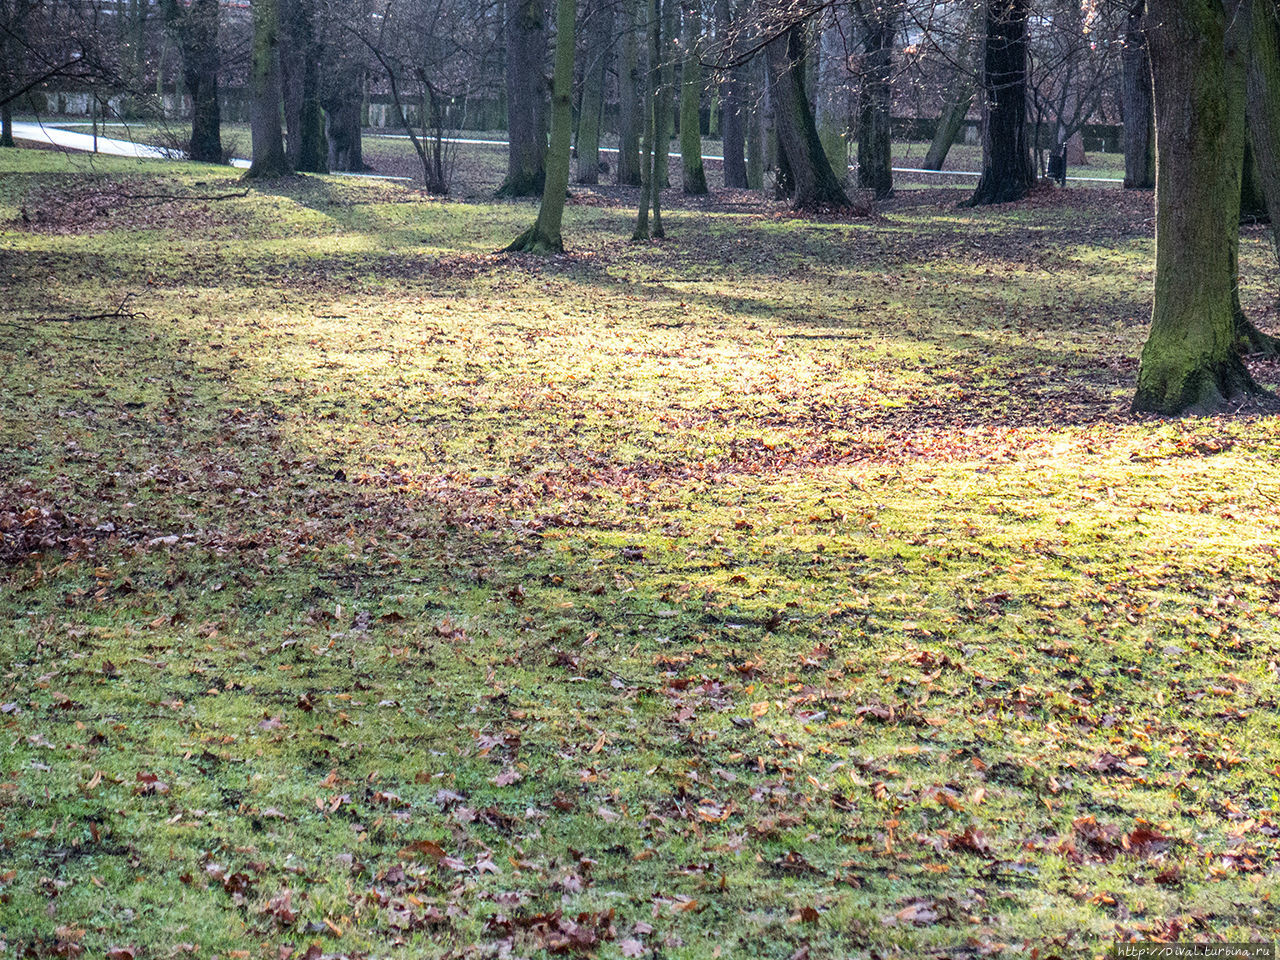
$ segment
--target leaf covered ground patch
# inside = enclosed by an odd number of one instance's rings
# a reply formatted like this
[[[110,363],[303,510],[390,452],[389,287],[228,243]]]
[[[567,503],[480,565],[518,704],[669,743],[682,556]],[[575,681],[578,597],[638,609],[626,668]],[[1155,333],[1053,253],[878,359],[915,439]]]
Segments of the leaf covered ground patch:
[[[98,162],[90,185],[66,158],[0,150],[3,419],[0,424],[0,939],[28,956],[666,956],[1094,956],[1115,939],[1274,939],[1280,756],[1277,734],[1277,423],[1262,415],[1159,423],[1126,414],[1150,300],[1150,197],[1082,192],[1011,209],[971,211],[916,196],[863,221],[811,223],[765,214],[671,212],[668,242],[633,247],[622,206],[570,206],[571,257],[534,260],[492,254],[529,220],[528,206],[439,202],[395,186],[303,177],[216,204],[216,220],[95,216],[91,229],[50,231],[21,221],[22,205],[60,189],[170,194],[237,189],[231,176],[195,167]],[[1277,294],[1261,235],[1245,236],[1246,309],[1265,326]],[[111,312],[126,294],[133,316],[83,322],[57,318]]]

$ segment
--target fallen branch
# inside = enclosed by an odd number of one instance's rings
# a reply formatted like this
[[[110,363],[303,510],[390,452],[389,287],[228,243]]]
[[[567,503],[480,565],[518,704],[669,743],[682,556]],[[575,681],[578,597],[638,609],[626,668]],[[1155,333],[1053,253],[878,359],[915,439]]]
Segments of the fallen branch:
[[[114,311],[91,314],[72,314],[56,316],[41,316],[26,318],[26,322],[44,323],[51,322],[82,322],[102,320],[127,319],[146,319],[146,314],[141,311],[131,311],[126,309],[127,303],[136,295],[128,292]]]

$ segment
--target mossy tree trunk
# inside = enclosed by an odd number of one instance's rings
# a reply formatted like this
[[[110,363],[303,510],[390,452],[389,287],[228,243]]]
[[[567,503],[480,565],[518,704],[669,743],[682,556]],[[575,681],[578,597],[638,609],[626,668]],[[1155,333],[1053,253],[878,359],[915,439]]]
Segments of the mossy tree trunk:
[[[934,134],[922,165],[922,169],[941,170],[972,105],[976,88],[976,66],[973,50],[972,35],[977,23],[976,18],[966,24],[956,48],[955,58],[956,70],[945,98],[944,106],[939,116]]]
[[[789,179],[791,202],[796,209],[847,208],[851,203],[832,170],[822,145],[802,82],[804,35],[804,25],[795,25],[765,45],[770,75],[773,111],[779,146],[786,161],[786,175]]]
[[[619,106],[619,149],[616,172],[616,182],[620,185],[640,185],[642,181],[641,159],[639,145],[645,121],[644,95],[643,91],[644,83],[640,67],[640,19],[646,5],[638,0],[627,0],[618,65]]]
[[[685,0],[681,3],[682,25],[680,100],[680,138],[683,192],[687,195],[705,195],[708,191],[701,151],[701,110],[704,85],[700,60],[702,25],[701,9],[697,0]]]
[[[281,123],[282,92],[279,53],[279,8],[277,0],[252,0],[253,41],[250,73],[252,162],[245,175],[249,179],[277,177],[291,172],[285,151]]]
[[[545,182],[538,216],[533,226],[506,248],[507,252],[562,253],[564,248],[561,231],[571,164],[572,128],[572,100],[574,73],[576,10],[576,0],[556,0],[556,35],[551,104],[551,141],[546,156]]]
[[[576,182],[583,184],[598,184],[600,169],[600,134],[603,110],[605,77],[613,40],[614,8],[612,0],[597,0],[586,5],[587,25],[582,88],[578,128]]]
[[[496,194],[508,197],[536,195],[544,190],[547,158],[547,125],[545,69],[546,39],[546,0],[507,0],[505,21],[507,118],[508,122],[508,165],[506,177]]]
[[[724,72],[720,87],[720,98],[722,117],[724,187],[738,190],[749,186],[745,159],[747,106],[745,100],[744,66],[732,66]],[[715,0],[716,30],[722,46],[721,61],[732,61],[733,51],[730,39],[734,27],[731,16],[730,0]]]
[[[987,0],[983,77],[984,82],[983,169],[978,186],[969,202],[973,206],[1011,202],[1023,199],[1028,195],[1034,183],[1034,172],[1026,129],[1027,101],[1027,27],[1029,0]]]
[[[1240,357],[1236,329],[1236,278],[1234,250],[1237,238],[1245,128],[1245,98],[1249,0],[1238,3],[1220,0],[1149,0],[1148,43],[1153,73],[1157,147],[1155,298],[1151,330],[1142,355],[1133,410],[1170,415],[1217,410],[1223,403],[1258,391]]]
[[[188,151],[188,158],[198,162],[223,163],[220,122],[219,81],[219,0],[195,0],[187,7],[174,0],[167,0],[164,10],[166,24],[176,38],[181,58],[182,80],[192,99],[192,125]]]
[[[893,195],[891,116],[891,80],[892,56],[898,9],[896,3],[863,1],[853,8],[858,19],[863,41],[865,69],[859,100],[858,167],[858,186],[873,191],[877,200]]]
[[[1146,0],[1130,0],[1122,57],[1122,95],[1124,118],[1125,188],[1149,189],[1155,186],[1155,141],[1151,70],[1146,37]]]

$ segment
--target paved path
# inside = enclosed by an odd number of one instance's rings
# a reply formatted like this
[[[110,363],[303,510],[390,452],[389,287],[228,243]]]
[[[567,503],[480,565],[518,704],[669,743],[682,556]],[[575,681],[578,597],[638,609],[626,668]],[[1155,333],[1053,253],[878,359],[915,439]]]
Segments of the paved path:
[[[79,151],[94,151],[94,139],[91,134],[80,133],[35,123],[13,122],[13,134],[16,139],[44,142]],[[183,159],[182,152],[100,136],[97,139],[97,153],[117,156],[136,157],[142,159]],[[917,168],[893,168],[893,172],[956,177],[980,177],[978,172],[948,170],[936,171]],[[463,145],[507,146],[507,141],[501,140],[458,138],[445,138],[447,143]],[[1067,177],[1070,182],[1123,183],[1120,178]],[[409,178],[362,174],[346,174],[378,179],[405,180]],[[379,134],[373,136],[382,139],[408,140],[407,135]],[[250,161],[242,159],[232,159],[231,166],[247,168]],[[715,155],[703,155],[703,160],[722,161],[724,157]],[[600,147],[601,153],[617,153],[616,149]],[[677,158],[681,155],[673,152],[668,157]]]

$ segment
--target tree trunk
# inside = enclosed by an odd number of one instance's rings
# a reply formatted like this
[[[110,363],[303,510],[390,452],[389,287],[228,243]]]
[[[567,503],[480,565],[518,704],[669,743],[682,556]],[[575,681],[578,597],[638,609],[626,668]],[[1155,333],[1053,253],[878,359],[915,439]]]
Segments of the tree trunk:
[[[842,181],[848,175],[848,147],[847,134],[849,125],[848,92],[849,71],[846,44],[849,37],[844,10],[838,6],[827,12],[819,43],[819,58],[815,99],[815,123],[826,155],[836,177]]]
[[[288,174],[290,169],[284,149],[280,115],[282,98],[279,56],[279,11],[277,0],[252,0],[253,40],[251,67],[251,119],[252,163],[245,176],[249,178],[268,178]]]
[[[1127,29],[1122,54],[1122,97],[1124,116],[1125,188],[1149,189],[1155,186],[1154,117],[1152,99],[1151,68],[1147,48],[1145,21],[1146,0],[1136,0],[1129,9]]]
[[[611,1],[589,5],[590,30],[586,32],[590,39],[586,46],[577,143],[577,183],[598,184],[600,168],[599,148],[606,72],[613,39],[614,8]]]
[[[561,231],[571,164],[572,130],[572,98],[574,74],[576,0],[556,0],[556,36],[551,105],[551,140],[546,156],[545,178],[539,214],[534,225],[507,248],[507,252],[562,253],[564,249]]]
[[[734,66],[726,71],[720,86],[720,98],[722,117],[724,187],[732,189],[746,188],[748,184],[745,156],[745,124],[746,106],[744,102],[744,66]],[[732,28],[730,8],[730,0],[715,0],[716,31],[724,46],[722,56],[727,60],[732,60],[733,52],[729,39]]]
[[[1018,201],[1027,197],[1034,183],[1034,173],[1026,130],[1027,23],[1029,0],[989,0],[986,17],[984,76],[983,172],[977,188],[969,203],[974,206]]]
[[[682,171],[682,188],[685,195],[705,195],[708,191],[701,153],[701,109],[703,82],[700,58],[702,23],[697,0],[687,0],[682,5],[683,31],[680,100],[680,136]]]
[[[974,76],[969,72],[973,67],[971,45],[971,31],[967,26],[957,46],[955,57],[957,69],[945,99],[929,149],[922,164],[922,169],[941,170],[972,105],[975,93]]]
[[[1247,100],[1248,144],[1251,148],[1251,166],[1264,215],[1269,219],[1273,251],[1280,262],[1280,12],[1270,4],[1255,4],[1253,18],[1253,32],[1247,80]],[[1280,338],[1264,333],[1245,318],[1242,312],[1237,315],[1237,331],[1246,351],[1272,356],[1280,355]]]
[[[765,48],[770,72],[775,124],[780,148],[785,156],[792,184],[791,199],[795,209],[813,210],[827,207],[848,208],[850,202],[839,181],[835,177],[822,146],[802,83],[803,69],[803,25],[797,25],[768,43]]]
[[[283,21],[281,59],[287,139],[286,153],[293,170],[322,173],[328,173],[327,153],[324,141],[324,118],[320,103],[319,78],[320,54],[315,35],[315,17],[314,0],[280,0]]]
[[[873,190],[877,200],[893,195],[891,125],[891,70],[897,7],[885,2],[864,13],[861,7],[857,8],[862,24],[864,55],[866,66],[859,102],[858,183],[861,188]]]
[[[1235,325],[1236,274],[1233,252],[1237,238],[1244,139],[1246,68],[1238,34],[1250,29],[1240,16],[1228,16],[1222,0],[1149,0],[1148,45],[1153,74],[1157,146],[1155,303],[1150,334],[1142,355],[1133,410],[1166,414],[1215,410],[1225,401],[1258,391],[1239,355]],[[1234,13],[1246,13],[1251,0],[1245,0]]]
[[[639,19],[645,5],[637,0],[629,0],[622,38],[622,44],[618,67],[619,105],[619,149],[615,181],[620,185],[640,185],[642,181],[641,157],[639,151],[640,136],[645,122],[644,96],[641,91],[642,79],[639,67]]]
[[[751,61],[754,71],[754,94],[750,111],[746,148],[747,185],[750,190],[764,190],[764,171],[768,165],[766,157],[766,144],[773,142],[768,74],[767,57],[759,56]]]
[[[350,97],[335,97],[327,101],[325,124],[328,166],[331,171],[358,172],[365,170],[362,154],[362,105],[359,92],[364,85],[357,76],[349,89]]]
[[[182,81],[192,99],[192,131],[188,146],[188,159],[199,162],[222,163],[224,159],[220,134],[220,110],[218,86],[219,62],[219,41],[218,0],[194,0],[188,7],[182,7],[174,0],[168,0],[163,9],[166,25],[175,37],[180,55]]]
[[[505,29],[507,66],[506,85],[508,112],[508,167],[506,179],[497,192],[498,196],[510,197],[535,195],[544,190],[546,174],[546,92],[544,59],[546,51],[545,0],[508,0]]]
[[[644,127],[643,148],[640,156],[642,176],[641,195],[633,241],[647,241],[653,236],[661,236],[660,207],[657,186],[658,152],[656,148],[657,119],[661,106],[660,88],[661,82],[661,69],[660,62],[662,17],[661,0],[650,0],[645,4],[647,25],[645,82],[643,98],[644,110]],[[649,217],[651,205],[658,215],[651,231]]]
[[[678,82],[675,49],[680,27],[680,11],[679,0],[662,0],[662,58],[661,109],[657,124],[658,145],[661,149],[660,177],[656,182],[659,189],[671,187],[669,159],[671,140],[675,132],[679,109]]]

